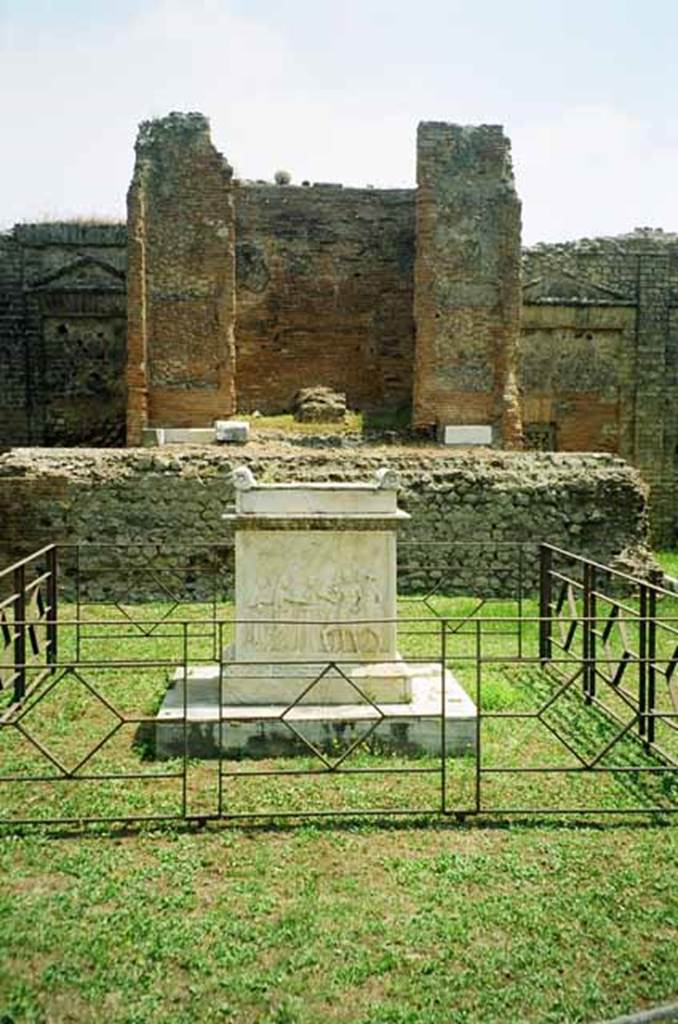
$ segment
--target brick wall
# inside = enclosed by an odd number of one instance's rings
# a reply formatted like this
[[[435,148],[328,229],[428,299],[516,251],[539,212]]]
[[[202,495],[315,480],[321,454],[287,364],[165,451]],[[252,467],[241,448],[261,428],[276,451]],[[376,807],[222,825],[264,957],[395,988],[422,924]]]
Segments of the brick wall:
[[[439,421],[492,423],[503,444],[519,444],[522,413],[528,442],[565,450],[616,451],[637,465],[651,486],[652,522],[656,543],[678,544],[678,236],[644,229],[627,236],[535,247],[524,252],[522,330],[519,337],[519,205],[513,183],[508,142],[499,128],[423,123],[419,133],[418,191],[234,184],[229,167],[210,142],[208,122],[202,115],[172,115],[141,127],[129,200],[129,231],[124,225],[60,224],[20,225],[0,240],[0,444],[121,444],[126,403],[130,441],[139,442],[143,425],[204,425],[236,408],[274,412],[288,410],[299,387],[320,382],[347,392],[350,405],[369,412],[406,407],[414,390],[414,421],[425,427]]]
[[[560,451],[615,451],[626,458],[633,458],[634,444],[633,438],[636,366],[635,309],[630,306],[569,306],[545,304],[523,306],[518,366],[526,444],[530,444],[537,427],[550,427],[551,447]]]
[[[625,236],[553,245],[538,245],[524,252],[524,290],[522,355],[529,362],[536,350],[530,328],[549,319],[553,331],[562,333],[563,327],[577,322],[585,340],[561,346],[560,361],[566,375],[589,377],[588,401],[583,394],[576,424],[567,427],[567,397],[559,391],[550,409],[558,433],[569,439],[557,446],[587,449],[601,446],[601,434],[607,438],[607,447],[621,452],[639,468],[650,486],[652,530],[656,544],[675,545],[678,538],[678,235],[642,229]],[[527,421],[534,415],[537,392],[534,380],[521,381]],[[589,370],[583,373],[581,347],[587,339],[590,346]],[[621,332],[614,341],[609,330]]]
[[[0,236],[0,382],[0,444],[24,444],[31,435],[28,396],[29,386],[27,371],[24,332],[23,327],[22,250],[11,235]]]
[[[322,384],[346,392],[349,406],[367,411],[411,405],[414,330],[413,311],[414,193],[410,190],[351,189],[328,185],[310,187],[245,185],[235,189],[237,270],[236,275],[237,310],[236,329],[238,407],[244,411],[280,412],[289,410],[300,387]]]

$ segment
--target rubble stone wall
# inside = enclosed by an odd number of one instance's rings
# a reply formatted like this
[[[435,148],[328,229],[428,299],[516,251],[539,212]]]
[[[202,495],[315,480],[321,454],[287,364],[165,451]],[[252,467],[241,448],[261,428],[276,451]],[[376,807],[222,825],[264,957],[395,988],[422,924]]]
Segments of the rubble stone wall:
[[[403,586],[424,590],[436,575],[445,577],[445,589],[489,593],[516,593],[519,567],[517,553],[501,548],[507,541],[524,543],[523,582],[528,591],[537,587],[537,544],[545,540],[609,564],[616,559],[642,565],[647,534],[647,512],[644,488],[636,471],[616,456],[602,454],[496,453],[451,455],[438,449],[421,449],[416,453],[384,448],[358,452],[314,451],[279,445],[235,455],[210,448],[194,448],[173,452],[146,450],[15,450],[0,457],[0,517],[4,525],[0,554],[4,563],[49,543],[94,545],[83,558],[90,582],[108,580],[109,596],[125,581],[131,554],[96,545],[139,545],[133,554],[142,567],[129,584],[135,598],[158,597],[158,580],[152,565],[182,565],[187,569],[178,585],[199,594],[210,590],[205,571],[210,559],[200,552],[200,545],[231,545],[233,536],[221,517],[233,500],[232,471],[236,465],[247,464],[260,481],[287,481],[368,480],[381,465],[398,470],[401,480],[399,503],[412,517],[401,529]],[[65,573],[73,564],[73,555],[65,547],[61,557]],[[230,581],[228,553],[218,554]]]

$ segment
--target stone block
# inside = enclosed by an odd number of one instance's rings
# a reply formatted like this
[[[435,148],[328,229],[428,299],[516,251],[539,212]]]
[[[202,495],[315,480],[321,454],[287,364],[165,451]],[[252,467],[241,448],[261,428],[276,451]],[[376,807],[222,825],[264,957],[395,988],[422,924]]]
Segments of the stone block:
[[[412,670],[401,658],[391,662],[375,662],[357,665],[350,661],[337,663],[321,662],[233,662],[233,650],[224,652],[222,683],[222,703],[232,706],[260,706],[275,705],[282,707],[296,703],[300,705],[338,705],[367,704],[371,701],[381,704],[400,704],[410,702],[412,695]],[[189,690],[207,686],[218,667],[199,665],[188,667]],[[174,682],[182,684],[184,676],[183,668],[174,672]]]
[[[330,488],[323,484],[299,484],[269,486],[265,485],[238,493],[239,511],[246,514],[269,516],[351,516],[393,515],[397,514],[396,491],[381,488],[365,489],[363,485],[350,483],[336,484]]]
[[[393,660],[396,656],[395,536],[393,531],[311,530],[288,532],[273,530],[238,530],[236,537],[236,650],[238,659],[261,661],[322,661],[343,656],[348,660]]]
[[[493,439],[492,425],[441,425],[439,429],[439,438],[442,444],[454,446],[491,446]]]
[[[249,439],[249,433],[250,427],[248,422],[243,420],[216,420],[214,425],[216,441],[222,443],[246,443]]]
[[[277,698],[282,704],[295,701],[306,686],[312,686],[317,703],[351,703],[361,694],[345,677],[362,662],[399,662],[396,647],[396,527],[409,516],[397,508],[397,474],[384,468],[376,472],[369,483],[259,484],[247,466],[235,468],[236,512],[222,517],[235,524],[236,602],[235,649],[226,659],[235,663],[228,683],[240,702],[260,704]],[[368,694],[408,696],[408,683],[402,672],[377,673],[368,671],[362,681]],[[349,663],[345,675],[333,669],[314,684],[314,677],[338,661]]]
[[[145,428],[142,433],[142,441],[145,446],[159,446],[173,444],[209,444],[214,442],[215,437],[214,428],[182,428],[161,427],[157,428]]]

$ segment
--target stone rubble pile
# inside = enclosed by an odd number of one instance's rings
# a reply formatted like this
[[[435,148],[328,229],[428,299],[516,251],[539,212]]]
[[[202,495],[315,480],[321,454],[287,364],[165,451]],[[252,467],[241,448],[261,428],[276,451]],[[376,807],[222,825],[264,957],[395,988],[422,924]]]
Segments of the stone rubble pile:
[[[346,413],[346,393],[337,392],[328,387],[320,386],[315,386],[302,389],[297,394],[295,400],[295,419],[300,422],[342,422]]]

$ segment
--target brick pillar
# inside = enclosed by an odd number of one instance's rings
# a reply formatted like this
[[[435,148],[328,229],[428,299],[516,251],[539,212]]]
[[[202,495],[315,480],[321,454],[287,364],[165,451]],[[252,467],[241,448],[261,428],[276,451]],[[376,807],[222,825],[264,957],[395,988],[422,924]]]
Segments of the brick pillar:
[[[516,377],[516,358],[519,333],[521,293],[520,203],[514,187],[509,141],[498,126],[465,127],[439,122],[422,122],[418,130],[416,224],[415,303],[416,332],[413,418],[415,426],[426,427],[438,424],[491,424],[495,441],[505,447],[521,446],[521,424]]]
[[[667,342],[670,338],[670,262],[668,252],[655,251],[637,255],[637,323],[634,460],[651,489],[650,511],[653,536],[665,543],[673,541],[671,534],[675,519],[675,468],[674,457],[675,435],[675,387],[671,387],[672,380],[667,357]]]
[[[202,114],[174,114],[141,125],[137,139],[135,169],[128,196],[128,444],[140,444],[144,426],[209,426],[214,419],[232,413],[235,408],[235,229],[231,183],[232,169],[211,144],[208,121]]]
[[[38,390],[33,384],[32,375],[36,372],[31,344],[33,340],[31,326],[26,315],[26,297],[23,247],[13,235],[0,235],[0,382],[0,445],[24,445],[44,443],[43,435],[32,430],[31,415],[36,396],[31,393]]]
[[[147,162],[139,159],[135,166],[134,175],[128,192],[127,201],[128,210],[127,255],[127,439],[128,445],[139,445],[142,441],[143,430],[148,423],[147,335],[146,312],[146,265],[145,254]]]

